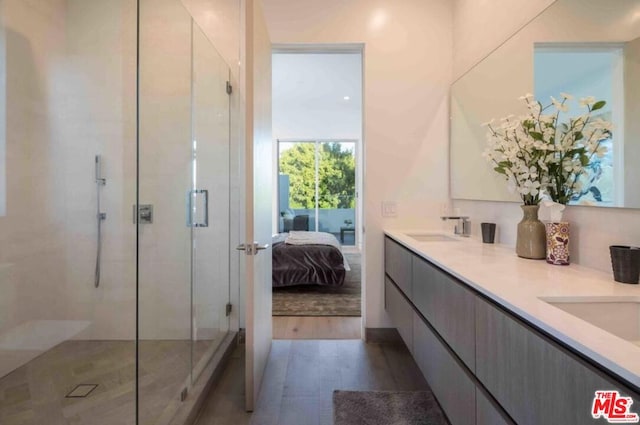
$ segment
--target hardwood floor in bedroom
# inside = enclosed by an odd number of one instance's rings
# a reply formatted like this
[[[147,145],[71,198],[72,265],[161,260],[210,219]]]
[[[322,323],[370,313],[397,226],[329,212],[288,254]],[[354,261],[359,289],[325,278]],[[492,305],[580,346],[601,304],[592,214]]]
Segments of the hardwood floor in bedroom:
[[[361,339],[361,317],[318,316],[273,316],[273,339]]]

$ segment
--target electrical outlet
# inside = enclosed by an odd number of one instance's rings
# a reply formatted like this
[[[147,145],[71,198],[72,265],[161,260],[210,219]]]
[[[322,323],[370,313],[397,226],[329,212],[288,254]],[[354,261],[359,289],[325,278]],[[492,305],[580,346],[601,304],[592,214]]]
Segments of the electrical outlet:
[[[385,217],[397,217],[397,202],[395,201],[383,201],[382,204],[382,216]]]

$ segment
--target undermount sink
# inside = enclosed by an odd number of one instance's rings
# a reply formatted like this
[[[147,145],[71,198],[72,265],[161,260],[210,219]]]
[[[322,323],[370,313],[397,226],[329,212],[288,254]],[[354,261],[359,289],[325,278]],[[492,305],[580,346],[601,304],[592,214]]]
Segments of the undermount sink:
[[[433,233],[425,233],[421,234],[415,233],[410,234],[406,234],[406,236],[410,237],[415,240],[419,242],[434,242],[455,241],[459,241],[452,237],[443,234]]]
[[[640,298],[636,297],[547,297],[540,299],[555,307],[560,309],[601,329],[640,346]]]

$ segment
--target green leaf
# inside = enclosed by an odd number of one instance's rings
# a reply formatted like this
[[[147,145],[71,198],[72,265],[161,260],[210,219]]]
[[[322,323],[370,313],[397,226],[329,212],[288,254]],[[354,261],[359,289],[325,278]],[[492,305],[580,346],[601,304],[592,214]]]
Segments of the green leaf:
[[[604,107],[606,103],[606,101],[602,100],[603,101],[599,101],[594,104],[591,110],[594,111],[598,110]]]
[[[495,167],[494,170],[495,171],[498,173],[506,175],[506,171],[501,167]]]
[[[589,163],[589,157],[586,155],[582,155],[580,158],[580,159],[582,166],[587,166]]]
[[[529,134],[534,140],[542,141],[543,140],[543,136],[542,133],[530,131]]]
[[[567,152],[569,157],[570,156],[572,157],[575,155],[583,155],[585,152],[585,147],[579,147],[581,148],[576,148],[571,150]]]

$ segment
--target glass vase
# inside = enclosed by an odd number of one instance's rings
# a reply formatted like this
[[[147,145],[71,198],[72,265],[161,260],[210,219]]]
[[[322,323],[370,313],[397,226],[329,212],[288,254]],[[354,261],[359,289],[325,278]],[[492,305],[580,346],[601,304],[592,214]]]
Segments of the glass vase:
[[[538,218],[539,205],[522,205],[523,215],[523,219],[518,223],[516,247],[516,252],[519,257],[530,259],[546,259],[546,235],[545,226]]]

